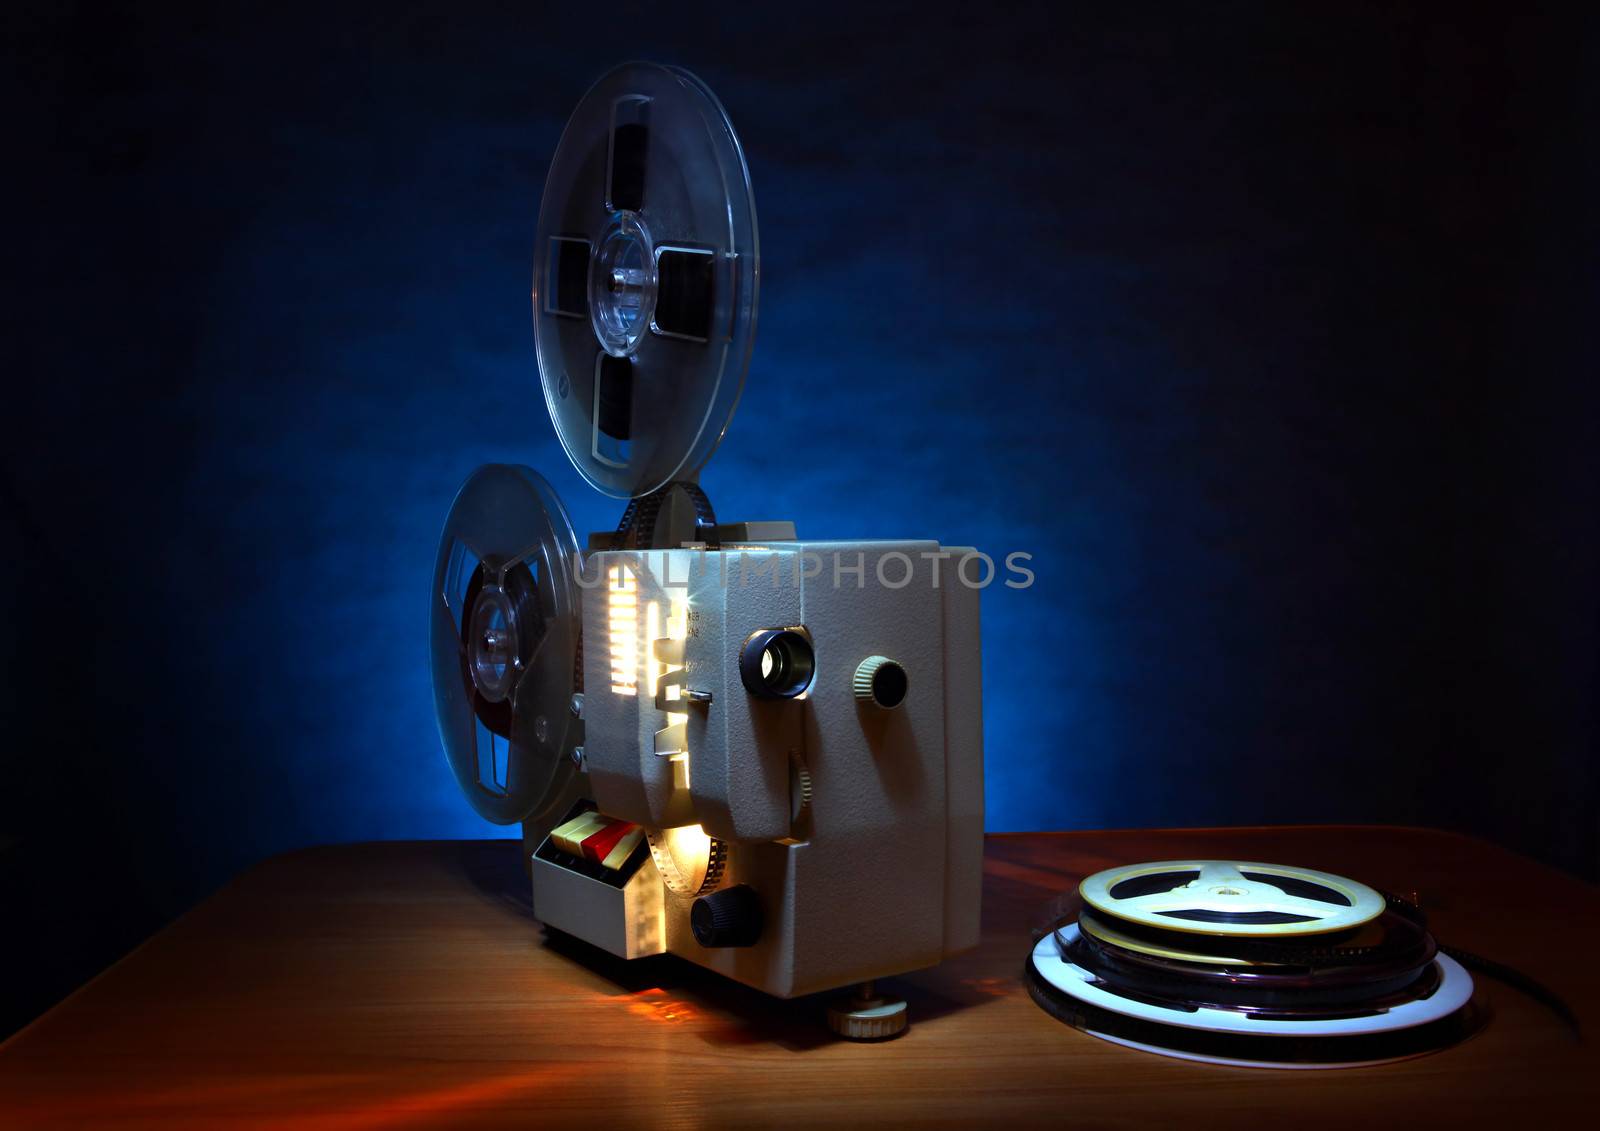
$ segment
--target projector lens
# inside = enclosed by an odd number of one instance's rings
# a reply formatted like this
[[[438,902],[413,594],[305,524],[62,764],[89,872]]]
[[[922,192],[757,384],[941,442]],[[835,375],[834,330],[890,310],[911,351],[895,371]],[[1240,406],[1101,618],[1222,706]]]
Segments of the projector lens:
[[[809,688],[815,673],[815,658],[811,642],[804,634],[793,629],[766,629],[753,634],[744,645],[740,659],[740,672],[743,683],[751,695],[765,699],[796,698]]]

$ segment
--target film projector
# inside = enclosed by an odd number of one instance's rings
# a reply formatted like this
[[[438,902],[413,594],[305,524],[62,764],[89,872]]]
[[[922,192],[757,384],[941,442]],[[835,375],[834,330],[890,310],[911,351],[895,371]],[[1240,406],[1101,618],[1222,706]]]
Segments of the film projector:
[[[696,478],[732,419],[752,353],[760,269],[756,216],[746,161],[725,111],[700,80],[675,67],[630,63],[605,74],[576,107],[552,160],[538,222],[532,295],[539,372],[548,411],[571,462],[596,490],[629,501],[616,531],[591,536],[584,551],[553,488],[528,467],[484,465],[461,488],[444,523],[430,597],[432,673],[440,732],[455,777],[475,811],[495,823],[521,823],[538,919],[624,959],[669,953],[781,998],[855,987],[827,1012],[834,1030],[856,1040],[894,1036],[907,1026],[906,1004],[878,995],[871,980],[933,965],[978,943],[983,817],[979,590],[948,580],[972,551],[925,541],[800,542],[792,522],[720,522]],[[946,566],[908,584],[881,585],[883,558]]]

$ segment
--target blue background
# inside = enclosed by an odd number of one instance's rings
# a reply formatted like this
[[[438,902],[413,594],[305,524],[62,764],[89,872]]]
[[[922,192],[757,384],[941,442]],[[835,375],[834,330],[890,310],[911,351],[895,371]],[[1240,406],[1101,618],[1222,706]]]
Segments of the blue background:
[[[746,144],[762,225],[761,327],[742,406],[702,480],[723,518],[794,518],[805,537],[924,537],[1034,555],[1032,590],[989,589],[984,608],[988,825],[992,830],[1327,821],[1420,823],[1470,830],[1591,875],[1596,869],[1596,483],[1592,254],[1594,35],[1565,18],[1232,6],[1108,11],[883,9],[477,8],[409,4],[261,9],[56,7],[20,18],[12,68],[18,179],[3,473],[7,757],[2,856],[9,905],[45,925],[18,939],[41,975],[13,991],[3,1022],[23,1018],[251,861],[308,842],[501,835],[472,815],[446,771],[432,717],[423,611],[438,529],[457,485],[480,462],[524,462],[551,479],[583,531],[613,527],[621,507],[586,488],[557,445],[538,390],[527,301],[533,232],[544,173],[566,115],[599,72],[631,56],[686,64],[719,92]]]

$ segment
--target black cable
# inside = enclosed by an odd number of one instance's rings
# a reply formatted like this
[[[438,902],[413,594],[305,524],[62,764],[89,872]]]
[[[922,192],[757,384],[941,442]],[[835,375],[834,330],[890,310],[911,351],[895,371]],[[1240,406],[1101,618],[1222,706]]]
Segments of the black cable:
[[[1440,943],[1438,949],[1471,971],[1490,977],[1520,992],[1549,1009],[1571,1029],[1576,1039],[1581,1043],[1583,1038],[1580,1022],[1572,1009],[1559,995],[1538,981],[1513,968],[1470,952]]]
[[[1438,950],[1456,961],[1469,970],[1494,979],[1518,991],[1547,1008],[1569,1027],[1580,1044],[1583,1039],[1581,1025],[1575,1013],[1562,997],[1535,979],[1511,967],[1468,951],[1446,945],[1436,940]],[[1426,919],[1419,907],[1411,901],[1389,893],[1383,893],[1389,908],[1404,912],[1407,908],[1421,924],[1426,925]]]

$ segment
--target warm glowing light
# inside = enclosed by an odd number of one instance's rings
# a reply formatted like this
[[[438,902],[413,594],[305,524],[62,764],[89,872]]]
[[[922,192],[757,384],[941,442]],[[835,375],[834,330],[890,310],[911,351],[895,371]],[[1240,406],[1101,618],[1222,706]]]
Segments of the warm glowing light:
[[[651,641],[659,639],[661,635],[660,610],[659,601],[649,601],[646,607],[645,628],[645,639]],[[660,678],[668,668],[653,652],[647,663],[648,679],[648,692],[653,699],[658,693]]]
[[[687,602],[680,596],[672,596],[667,627],[667,635],[669,639],[680,642],[686,640],[687,616]],[[666,696],[669,701],[677,701],[682,699],[682,683],[674,683],[668,687]],[[669,725],[688,722],[688,714],[685,712],[668,712]],[[683,664],[674,664],[669,666],[663,664],[663,674],[669,670],[676,671],[682,668]]]
[[[680,893],[693,894],[704,882],[712,860],[712,842],[700,825],[678,825],[677,829],[663,829],[650,834],[650,851],[669,887]]]
[[[711,844],[711,840],[698,823],[665,830],[665,837],[675,856],[687,863],[702,867],[709,858]]]
[[[652,601],[647,604],[645,620],[647,640],[652,642],[647,669],[647,689],[657,705],[683,701],[681,678],[673,679],[667,677],[682,670],[682,643],[687,637],[687,601],[681,596],[673,595],[670,600],[663,637],[659,602]],[[666,712],[666,726],[656,733],[656,752],[683,764],[681,774],[675,774],[675,782],[681,777],[681,787],[688,788],[687,749],[683,728],[688,721],[688,712],[670,710]]]
[[[639,672],[639,620],[637,579],[631,571],[620,565],[613,568],[608,590],[608,625],[611,661],[611,687],[615,694],[636,696]]]
[[[663,988],[651,987],[625,996],[628,1010],[632,1014],[655,1021],[678,1024],[694,1020],[697,1015],[697,1009],[692,1003],[669,996]]]

